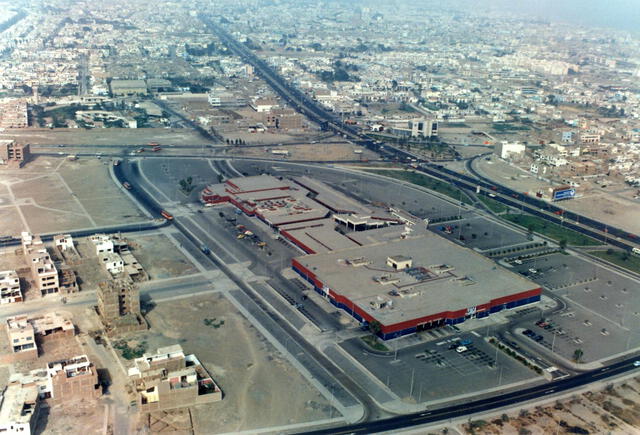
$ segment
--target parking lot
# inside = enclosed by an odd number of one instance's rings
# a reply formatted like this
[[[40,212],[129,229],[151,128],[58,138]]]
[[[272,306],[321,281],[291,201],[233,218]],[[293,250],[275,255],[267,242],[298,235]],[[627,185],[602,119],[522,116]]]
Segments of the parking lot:
[[[446,238],[460,240],[469,248],[476,248],[482,250],[486,250],[526,243],[528,242],[527,236],[507,227],[494,222],[482,216],[473,215],[459,221],[444,223],[438,223],[429,226],[431,230]]]
[[[424,343],[401,349],[386,356],[363,354],[355,339],[342,343],[342,347],[349,352],[377,378],[401,398],[419,402],[426,402],[452,396],[456,396],[536,378],[536,374],[494,347],[474,335],[464,334],[459,336],[452,336],[437,342]],[[458,351],[463,342],[466,350]],[[386,344],[393,349],[393,343]]]
[[[339,172],[329,168],[313,167],[313,177],[330,185],[340,191],[363,201],[369,201],[399,207],[421,218],[439,219],[460,214],[461,210],[459,206],[432,194],[399,182],[366,174],[362,174]],[[309,175],[309,168],[299,165],[294,165],[285,163],[274,165],[270,163],[254,162],[244,162],[236,161],[233,165],[240,171],[255,175],[266,172],[276,176],[290,176]],[[393,188],[389,188],[392,182]]]
[[[601,266],[571,255],[558,254],[522,260],[522,264],[513,264],[515,271],[522,274],[548,288],[566,301],[567,307],[563,310],[548,316],[549,324],[542,326],[533,324],[519,325],[544,338],[538,343],[569,359],[573,358],[576,349],[581,349],[583,353],[582,360],[586,362],[596,360],[640,346],[640,285],[631,279]]]

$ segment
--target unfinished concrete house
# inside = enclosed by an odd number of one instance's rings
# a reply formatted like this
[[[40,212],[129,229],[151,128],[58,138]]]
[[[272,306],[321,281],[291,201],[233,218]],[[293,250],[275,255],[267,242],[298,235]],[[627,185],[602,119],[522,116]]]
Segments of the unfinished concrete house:
[[[47,368],[48,388],[51,393],[49,397],[53,403],[71,402],[83,400],[90,400],[99,398],[102,394],[102,387],[99,381],[97,371],[86,355],[80,355],[67,360],[48,363]]]
[[[56,313],[46,313],[46,314],[33,316],[21,315],[8,318],[6,322],[7,334],[13,355],[9,359],[14,361],[37,358],[39,346],[46,342],[54,341],[75,336],[75,328],[72,322],[68,319]]]
[[[16,271],[0,271],[0,304],[5,304],[23,301],[23,295],[22,295],[19,277]]]
[[[180,345],[174,345],[158,349],[155,354],[147,354],[135,360],[135,366],[129,369],[129,376],[135,386],[136,398],[139,408],[144,413],[214,402],[222,400],[222,392],[195,355],[185,355]]]

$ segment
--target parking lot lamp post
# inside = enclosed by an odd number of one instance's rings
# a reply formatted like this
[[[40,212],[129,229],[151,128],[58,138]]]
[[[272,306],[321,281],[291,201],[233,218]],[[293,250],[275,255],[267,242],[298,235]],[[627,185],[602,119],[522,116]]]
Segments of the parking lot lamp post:
[[[413,389],[414,381],[415,369],[412,369],[412,373],[410,389],[410,396],[413,397]]]

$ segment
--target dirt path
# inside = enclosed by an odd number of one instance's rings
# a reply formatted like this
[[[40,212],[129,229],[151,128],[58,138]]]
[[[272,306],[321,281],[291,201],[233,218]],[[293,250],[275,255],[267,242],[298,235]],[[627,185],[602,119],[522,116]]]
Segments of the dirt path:
[[[249,350],[249,360],[252,361],[252,365],[247,370],[248,374],[244,388],[239,395],[238,399],[239,409],[248,409],[249,396],[254,383],[254,379],[260,367],[259,359],[254,346],[251,345],[251,339],[245,328],[241,327],[243,325],[238,325],[241,338],[244,344]],[[247,422],[248,413],[241,412],[242,417],[233,431],[236,432],[243,428],[248,427]]]

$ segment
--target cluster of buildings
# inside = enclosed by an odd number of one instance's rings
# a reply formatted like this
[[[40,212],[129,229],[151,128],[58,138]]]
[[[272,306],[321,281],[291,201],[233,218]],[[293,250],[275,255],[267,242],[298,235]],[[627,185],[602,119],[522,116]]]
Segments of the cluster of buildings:
[[[24,373],[18,372],[12,373],[8,380],[8,384],[0,395],[0,432],[9,434],[34,433],[38,422],[39,413],[45,403],[49,406],[61,404],[73,406],[81,402],[88,403],[102,396],[102,385],[96,368],[86,355],[77,355],[70,358],[58,359],[45,363],[43,367]],[[0,346],[2,346],[1,363],[15,363],[21,361],[38,361],[44,352],[41,347],[48,343],[56,342],[64,344],[64,340],[74,340],[75,326],[69,319],[58,313],[51,312],[37,315],[20,315],[7,318],[5,325],[6,336],[0,337]]]
[[[97,257],[100,263],[113,277],[117,277],[121,275],[135,279],[140,280],[148,278],[144,270],[130,250],[127,242],[113,235],[96,234],[89,237],[90,242],[94,245]]]
[[[46,363],[46,368],[34,370],[26,374],[16,373],[11,375],[8,385],[0,397],[0,431],[9,434],[31,434],[35,432],[39,414],[44,401],[50,404],[64,403],[70,404],[95,400],[102,395],[102,386],[98,378],[97,370],[86,355],[79,355],[68,359]]]
[[[10,100],[6,102],[0,102],[0,129],[15,128],[23,128],[28,127],[29,123],[28,114],[28,106],[26,101],[22,99],[17,99],[15,100]]]
[[[247,215],[261,220],[306,254],[292,260],[292,268],[331,304],[347,312],[360,322],[367,324],[377,322],[381,325],[380,336],[385,340],[427,329],[460,323],[472,318],[483,318],[493,313],[540,301],[541,289],[537,284],[503,268],[479,254],[429,231],[426,222],[401,210],[367,205],[346,196],[323,183],[308,177],[285,179],[263,175],[230,179],[226,183],[209,186],[200,193],[204,204],[232,204]]]

